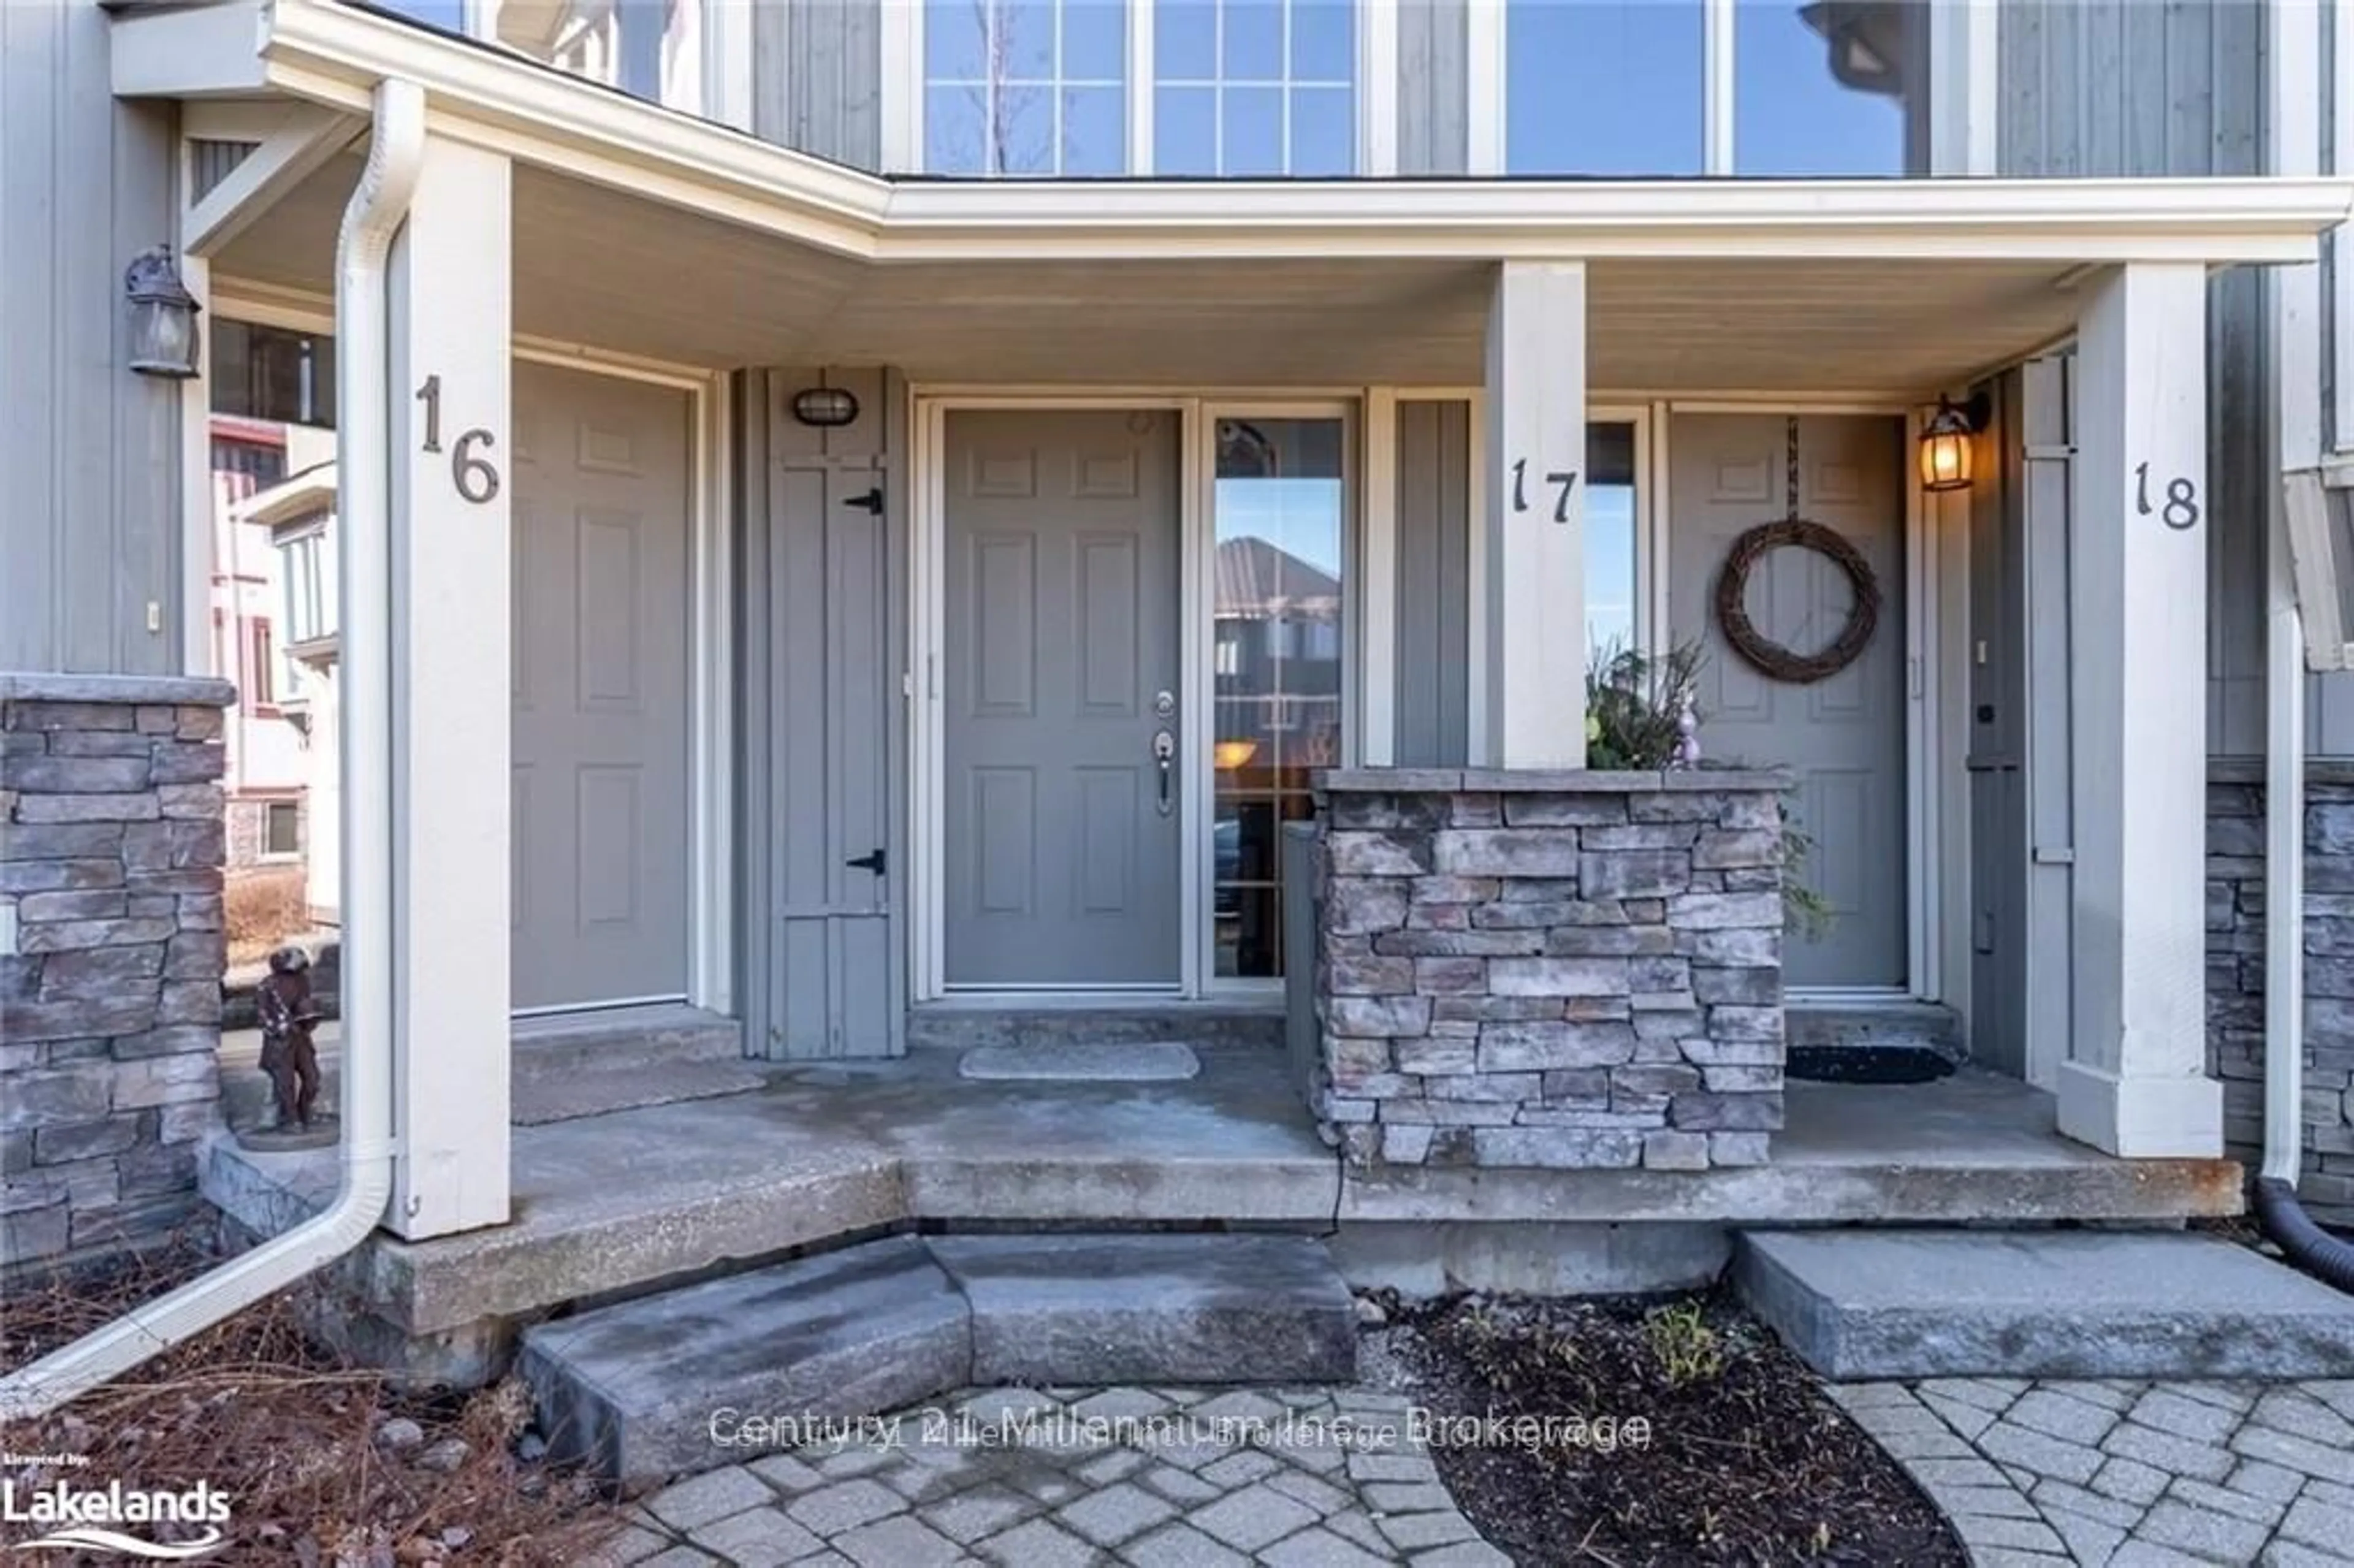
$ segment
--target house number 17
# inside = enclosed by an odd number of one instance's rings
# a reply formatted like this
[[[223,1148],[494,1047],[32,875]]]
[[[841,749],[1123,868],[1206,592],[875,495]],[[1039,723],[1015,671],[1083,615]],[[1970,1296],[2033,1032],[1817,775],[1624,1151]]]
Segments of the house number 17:
[[[1579,476],[1576,471],[1546,471],[1543,481],[1555,487],[1553,522],[1566,524],[1570,520],[1568,509]],[[1531,510],[1526,494],[1527,460],[1521,457],[1511,464],[1512,492],[1512,511],[1517,514]]]
[[[476,450],[495,447],[495,436],[486,428],[475,427],[461,432],[450,451],[452,485],[461,499],[472,504],[485,504],[496,497],[502,484],[498,470]],[[441,392],[439,374],[429,376],[414,396],[424,407],[424,429],[421,450],[440,455]]]

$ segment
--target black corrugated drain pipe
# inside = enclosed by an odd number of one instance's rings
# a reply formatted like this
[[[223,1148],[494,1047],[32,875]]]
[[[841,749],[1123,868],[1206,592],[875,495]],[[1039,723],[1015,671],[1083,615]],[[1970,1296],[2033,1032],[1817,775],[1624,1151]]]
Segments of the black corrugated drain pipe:
[[[2260,1177],[2253,1185],[2254,1208],[2263,1231],[2299,1266],[2340,1290],[2354,1294],[2354,1245],[2328,1234],[2308,1216],[2289,1183],[2274,1177]]]

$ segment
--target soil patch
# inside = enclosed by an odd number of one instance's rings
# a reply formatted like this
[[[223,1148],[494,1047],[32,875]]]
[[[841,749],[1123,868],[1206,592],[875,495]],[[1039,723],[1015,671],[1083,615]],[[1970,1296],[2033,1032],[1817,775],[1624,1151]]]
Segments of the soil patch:
[[[1442,1477],[1468,1518],[1521,1564],[1636,1565],[1830,1563],[1963,1568],[1968,1558],[1941,1513],[1879,1446],[1828,1399],[1811,1372],[1723,1293],[1665,1299],[1537,1299],[1470,1296],[1395,1308],[1376,1361],[1391,1364],[1412,1399],[1444,1418],[1551,1418],[1550,1432],[1458,1428],[1459,1441],[1431,1444]]]
[[[468,1397],[409,1398],[390,1388],[382,1374],[326,1355],[302,1334],[292,1291],[265,1300],[44,1419],[0,1424],[0,1449],[13,1457],[0,1471],[20,1497],[52,1488],[189,1490],[201,1481],[231,1500],[225,1549],[201,1559],[207,1563],[388,1568],[419,1563],[556,1564],[578,1563],[615,1530],[618,1515],[583,1478],[532,1461],[528,1401],[514,1382]],[[219,1260],[192,1239],[71,1275],[44,1287],[14,1287],[0,1295],[0,1368],[16,1369],[197,1276]],[[164,1522],[137,1527],[147,1540],[200,1540],[202,1527]],[[44,1563],[122,1562],[120,1554],[47,1552]],[[30,1538],[27,1526],[10,1525],[2,1543]],[[75,1463],[37,1462],[54,1456],[79,1456]]]

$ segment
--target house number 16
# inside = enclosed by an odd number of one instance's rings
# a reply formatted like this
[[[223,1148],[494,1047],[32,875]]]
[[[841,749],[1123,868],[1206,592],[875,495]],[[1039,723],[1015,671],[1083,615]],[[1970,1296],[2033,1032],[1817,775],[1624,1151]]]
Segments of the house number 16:
[[[502,482],[496,467],[476,449],[495,447],[495,436],[486,428],[475,427],[463,431],[456,440],[450,453],[452,484],[461,498],[472,504],[485,504],[496,497]],[[421,450],[437,455],[442,451],[440,438],[440,383],[439,374],[429,376],[414,396],[424,407],[424,430]]]

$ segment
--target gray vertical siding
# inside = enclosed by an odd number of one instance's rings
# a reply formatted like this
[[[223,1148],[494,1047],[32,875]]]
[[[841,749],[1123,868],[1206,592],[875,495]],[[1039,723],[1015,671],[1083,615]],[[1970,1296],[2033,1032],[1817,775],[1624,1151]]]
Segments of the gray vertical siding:
[[[1469,404],[1457,400],[1401,402],[1397,405],[1396,629],[1397,646],[1394,758],[1400,767],[1459,766],[1468,761],[1468,547]]]
[[[881,5],[874,0],[754,0],[754,133],[765,140],[868,171],[879,170],[881,160]]]
[[[742,613],[744,971],[739,987],[752,1054],[799,1059],[895,1054],[904,1046],[905,946],[899,928],[907,849],[897,827],[905,819],[904,702],[907,497],[903,383],[884,370],[775,370],[738,378]],[[863,408],[854,424],[830,431],[801,426],[787,409],[792,391],[820,381],[854,390]],[[881,849],[886,872],[880,879],[846,863]],[[880,515],[850,502],[877,486],[885,495]]]
[[[0,381],[7,407],[0,426],[0,669],[84,673],[164,673],[178,670],[177,387],[128,371],[122,277],[134,253],[173,237],[172,122],[168,108],[119,103],[111,95],[106,15],[84,0],[11,0],[0,5]],[[159,629],[147,629],[149,605],[158,607]]]
[[[1468,0],[1402,0],[1399,9],[1396,82],[1398,173],[1406,175],[1462,174],[1468,166]]]
[[[260,146],[257,142],[192,138],[189,143],[189,200],[200,201],[209,194]]]
[[[2264,10],[2251,0],[2002,0],[1999,163],[2004,174],[2046,176],[2241,175],[2264,172]],[[2211,749],[2221,755],[2262,750],[2265,498],[2274,472],[2265,411],[2269,370],[2262,274],[2243,268],[2217,279],[2211,291],[2209,317],[2211,599],[2208,712]],[[2336,679],[2318,683],[2313,705],[2314,745],[2326,750],[2354,751],[2354,689]]]

